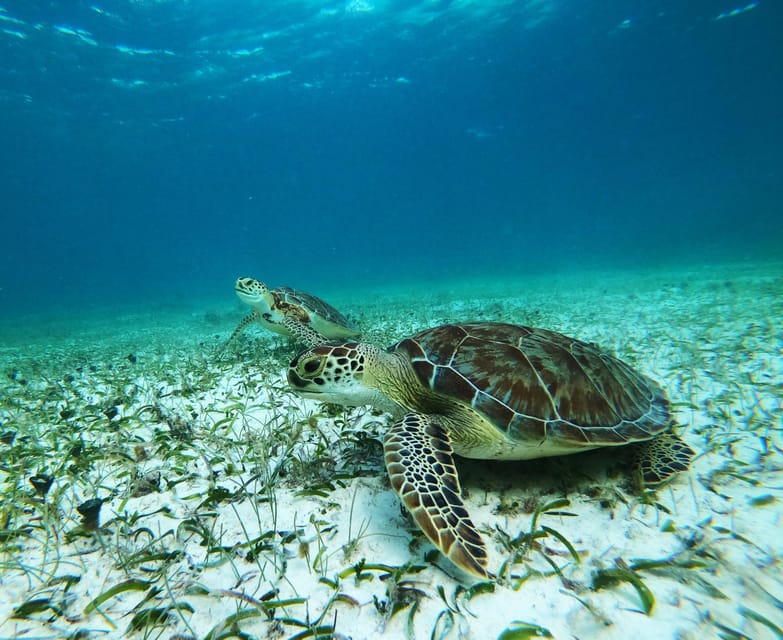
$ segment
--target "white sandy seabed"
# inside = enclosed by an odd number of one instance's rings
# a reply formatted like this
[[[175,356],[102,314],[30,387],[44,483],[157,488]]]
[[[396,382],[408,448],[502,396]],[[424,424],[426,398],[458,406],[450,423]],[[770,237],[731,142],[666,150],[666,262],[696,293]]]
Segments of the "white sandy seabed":
[[[114,313],[108,323],[54,321],[40,334],[32,326],[0,347],[0,422],[0,638],[491,638],[626,639],[781,638],[783,623],[781,551],[783,344],[783,267],[769,264],[497,282],[454,283],[411,292],[402,288],[363,295],[324,296],[359,321],[370,340],[388,344],[413,331],[447,321],[500,320],[550,328],[599,344],[662,383],[669,393],[682,436],[697,453],[690,470],[653,494],[633,491],[617,450],[518,463],[459,460],[466,505],[486,540],[498,579],[476,584],[456,574],[403,514],[384,473],[381,442],[387,418],[366,408],[341,410],[294,397],[287,389],[283,371],[295,347],[254,327],[225,352],[220,346],[245,311],[227,294],[225,307]],[[99,499],[98,523],[88,513]]]

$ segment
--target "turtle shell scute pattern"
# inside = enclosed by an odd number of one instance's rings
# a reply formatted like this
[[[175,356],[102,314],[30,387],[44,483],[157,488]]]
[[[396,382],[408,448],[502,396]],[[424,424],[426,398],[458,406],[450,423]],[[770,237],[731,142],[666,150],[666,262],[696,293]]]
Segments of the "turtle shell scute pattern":
[[[559,442],[572,446],[608,445],[647,440],[668,428],[671,422],[668,399],[658,384],[634,370],[624,362],[602,351],[596,346],[549,330],[501,323],[474,323],[445,325],[423,331],[396,344],[392,349],[406,354],[422,384],[436,391],[441,397],[462,402],[471,406],[511,439]]]
[[[305,323],[312,322],[311,315],[317,316],[333,324],[348,328],[353,328],[352,324],[338,311],[333,307],[319,298],[307,293],[293,289],[289,287],[282,286],[272,290],[277,310],[286,315],[291,316]]]

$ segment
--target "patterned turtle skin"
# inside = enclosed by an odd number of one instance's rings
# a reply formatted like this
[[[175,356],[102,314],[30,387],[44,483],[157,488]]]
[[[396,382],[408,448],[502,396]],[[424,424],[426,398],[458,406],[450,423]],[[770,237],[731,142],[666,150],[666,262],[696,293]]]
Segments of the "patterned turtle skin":
[[[300,353],[289,366],[288,381],[293,390],[303,396],[346,405],[370,404],[394,414],[396,420],[384,438],[384,456],[391,484],[428,538],[456,565],[474,576],[489,577],[487,550],[462,501],[454,453],[468,458],[519,460],[574,453],[600,447],[635,444],[636,471],[640,484],[654,486],[687,469],[694,452],[670,430],[673,423],[666,394],[658,384],[594,345],[549,330],[501,323],[479,322],[438,326],[404,339],[385,351],[366,343],[325,344]]]
[[[308,293],[283,286],[272,289],[262,282],[253,278],[241,277],[235,282],[235,290],[240,300],[252,307],[253,311],[244,318],[234,331],[227,342],[228,345],[239,336],[250,324],[257,322],[267,329],[276,333],[293,337],[310,346],[314,346],[330,340],[355,337],[360,334],[341,313],[324,301]]]

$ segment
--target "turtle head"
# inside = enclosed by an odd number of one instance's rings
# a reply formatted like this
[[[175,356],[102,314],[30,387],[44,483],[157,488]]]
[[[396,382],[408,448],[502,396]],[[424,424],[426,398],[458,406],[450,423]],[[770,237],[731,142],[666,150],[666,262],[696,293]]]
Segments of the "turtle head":
[[[367,367],[371,365],[381,351],[372,345],[364,343],[346,342],[346,343],[322,345],[306,350],[294,358],[289,366],[287,376],[290,387],[300,396],[313,399],[350,406],[359,406],[369,404],[384,407],[388,402],[380,391],[369,384],[371,376],[367,376]]]
[[[256,304],[266,299],[269,289],[264,283],[253,278],[247,277],[239,277],[235,284],[235,291],[240,299],[247,304],[251,305]]]

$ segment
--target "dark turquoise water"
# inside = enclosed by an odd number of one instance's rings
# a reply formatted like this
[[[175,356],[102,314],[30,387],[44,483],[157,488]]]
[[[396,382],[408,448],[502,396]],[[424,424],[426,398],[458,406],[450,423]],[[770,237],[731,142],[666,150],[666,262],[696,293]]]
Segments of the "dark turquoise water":
[[[0,260],[0,307],[6,318],[33,310],[88,309],[94,304],[174,301],[223,295],[233,302],[232,281],[241,274],[312,291],[410,281],[557,271],[752,260],[774,257],[783,239],[783,51],[781,3],[769,1],[398,0],[307,1],[303,0],[65,1],[0,0],[0,186],[3,233]]]

